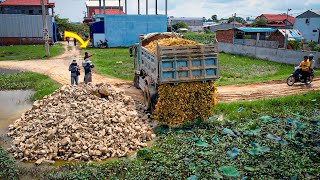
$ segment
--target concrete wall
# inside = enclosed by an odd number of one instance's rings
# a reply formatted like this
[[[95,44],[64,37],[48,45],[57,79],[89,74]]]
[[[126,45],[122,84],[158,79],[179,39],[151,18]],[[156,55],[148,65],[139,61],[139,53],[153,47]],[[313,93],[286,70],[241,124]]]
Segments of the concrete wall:
[[[105,36],[108,41],[110,47],[127,47],[139,42],[139,34],[146,34],[154,32],[167,32],[167,15],[105,15]]]
[[[283,63],[297,65],[302,61],[304,56],[308,56],[311,53],[315,55],[316,65],[316,67],[320,67],[320,53],[318,52],[306,52],[290,50],[265,48],[261,47],[249,46],[226,43],[219,42],[218,44],[219,52],[223,52],[227,53],[240,55],[247,56],[255,58],[262,59],[270,61]]]
[[[307,42],[313,41],[318,42],[320,43],[320,17],[316,18],[308,18],[310,21],[310,23],[308,24],[306,24],[306,20],[307,18],[297,18],[296,21],[294,28],[294,29],[298,29],[302,34],[304,38],[305,38]]]

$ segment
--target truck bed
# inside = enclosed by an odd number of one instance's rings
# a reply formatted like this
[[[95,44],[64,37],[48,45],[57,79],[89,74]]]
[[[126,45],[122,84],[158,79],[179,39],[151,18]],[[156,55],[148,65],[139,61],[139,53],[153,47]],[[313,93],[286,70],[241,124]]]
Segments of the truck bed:
[[[145,70],[148,75],[152,77],[152,79],[156,80],[158,84],[173,83],[173,84],[178,83],[185,82],[202,81],[215,80],[219,78],[218,71],[218,55],[217,51],[216,46],[212,45],[198,45],[194,46],[172,46],[166,47],[158,46],[156,55],[147,50],[146,48],[142,47],[141,54],[141,68]]]

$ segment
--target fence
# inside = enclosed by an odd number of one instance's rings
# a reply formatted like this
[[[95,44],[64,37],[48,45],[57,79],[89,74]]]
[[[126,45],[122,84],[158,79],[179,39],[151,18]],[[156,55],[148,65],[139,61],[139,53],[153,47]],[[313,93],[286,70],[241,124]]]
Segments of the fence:
[[[236,44],[244,45],[249,46],[263,47],[268,48],[273,48],[275,49],[279,47],[279,42],[277,41],[273,41],[259,40],[259,41],[251,39],[235,39],[234,42]]]
[[[310,52],[295,50],[279,49],[267,48],[263,47],[249,46],[238,44],[225,43],[219,42],[218,44],[219,52],[223,52],[227,53],[240,55],[247,56],[259,59],[262,59],[275,62],[297,65],[302,61],[304,56],[308,56],[311,53],[315,55],[316,67],[320,68],[320,52]]]

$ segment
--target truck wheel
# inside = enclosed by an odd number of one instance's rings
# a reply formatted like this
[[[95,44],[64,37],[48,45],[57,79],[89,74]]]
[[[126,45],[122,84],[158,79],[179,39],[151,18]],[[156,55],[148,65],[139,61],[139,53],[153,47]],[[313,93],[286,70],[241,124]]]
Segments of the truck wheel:
[[[146,88],[144,92],[144,98],[145,110],[147,111],[151,111],[151,100],[150,93],[148,88]]]
[[[139,86],[139,77],[140,79],[139,75],[136,75],[135,73],[134,80],[134,85],[137,89],[141,89]]]
[[[158,101],[158,94],[156,94],[152,96],[151,99],[151,110],[150,108],[151,113],[153,113],[155,109],[155,107]]]

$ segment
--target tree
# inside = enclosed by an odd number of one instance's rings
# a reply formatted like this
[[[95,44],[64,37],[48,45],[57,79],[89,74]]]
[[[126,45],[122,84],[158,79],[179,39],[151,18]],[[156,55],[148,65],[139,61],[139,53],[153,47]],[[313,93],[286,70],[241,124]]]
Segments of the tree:
[[[267,19],[263,17],[261,18],[256,18],[252,24],[250,25],[253,27],[262,27],[266,26],[267,22]]]
[[[183,22],[178,22],[171,27],[176,31],[181,28],[185,28],[189,29],[189,27]]]
[[[236,22],[244,24],[245,23],[246,23],[245,19],[241,17],[236,17],[235,20]],[[228,20],[229,24],[230,23],[234,21],[234,17],[230,17]]]
[[[57,14],[54,18],[58,28],[58,31],[62,33],[65,31],[70,31],[75,33],[80,34],[84,37],[89,37],[90,29],[89,31],[89,26],[85,25],[87,24],[80,23],[78,24],[74,24],[70,23],[69,19],[67,18],[60,18]],[[58,37],[59,40],[63,39],[63,37]]]
[[[203,17],[203,22],[207,22],[207,21],[206,17]]]
[[[217,21],[218,19],[217,15],[212,15],[211,18],[213,21]]]

